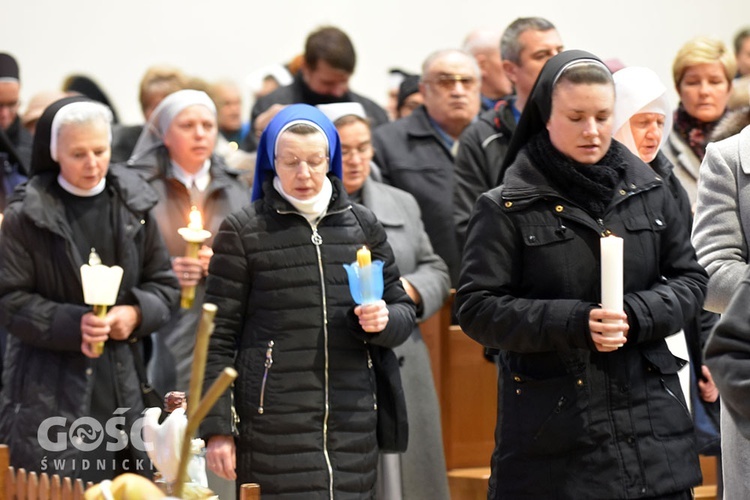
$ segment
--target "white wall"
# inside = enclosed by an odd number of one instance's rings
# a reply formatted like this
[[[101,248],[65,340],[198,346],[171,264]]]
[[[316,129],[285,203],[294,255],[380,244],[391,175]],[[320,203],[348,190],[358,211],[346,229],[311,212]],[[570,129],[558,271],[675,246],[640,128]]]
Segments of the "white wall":
[[[302,51],[306,33],[323,24],[336,24],[350,35],[357,51],[358,63],[351,87],[383,104],[385,100],[388,67],[395,66],[417,72],[424,57],[433,50],[458,46],[467,32],[478,26],[504,27],[518,16],[540,15],[556,23],[567,48],[584,48],[604,58],[619,57],[625,64],[650,66],[671,87],[671,62],[677,50],[687,39],[699,34],[716,35],[730,45],[733,35],[742,25],[750,25],[750,0],[517,0],[513,2],[478,0],[431,1],[401,0],[268,0],[261,2],[254,0],[131,0],[123,3],[103,0],[1,0],[0,50],[12,53],[20,63],[23,83],[22,98],[26,100],[37,91],[59,87],[67,73],[76,72],[86,73],[103,85],[126,124],[142,121],[137,99],[138,82],[148,66],[165,62],[182,68],[187,72],[209,80],[227,77],[242,82],[252,70],[271,63],[283,62]]]

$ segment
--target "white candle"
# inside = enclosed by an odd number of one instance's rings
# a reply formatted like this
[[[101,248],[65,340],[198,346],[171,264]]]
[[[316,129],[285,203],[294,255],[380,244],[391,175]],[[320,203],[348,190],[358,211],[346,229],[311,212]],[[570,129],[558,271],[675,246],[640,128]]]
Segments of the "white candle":
[[[601,304],[604,309],[619,311],[623,311],[623,239],[614,235],[611,235],[601,238]],[[620,323],[619,319],[615,321],[609,320],[614,323]]]

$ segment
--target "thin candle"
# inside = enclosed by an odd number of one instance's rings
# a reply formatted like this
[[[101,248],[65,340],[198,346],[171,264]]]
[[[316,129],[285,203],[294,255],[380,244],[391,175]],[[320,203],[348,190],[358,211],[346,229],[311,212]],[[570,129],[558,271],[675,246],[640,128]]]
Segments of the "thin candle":
[[[188,409],[187,413],[188,419],[192,419],[202,395],[202,389],[204,380],[205,368],[207,357],[208,345],[214,326],[213,321],[218,307],[214,304],[206,303],[202,305],[203,312],[198,327],[193,357],[188,404]]]
[[[187,467],[190,457],[190,448],[192,438],[202,421],[221,395],[225,392],[237,377],[238,375],[237,371],[230,367],[226,367],[214,382],[198,405],[194,414],[188,421],[183,440],[181,450],[180,464],[174,490],[174,497],[181,498],[187,472]]]
[[[203,228],[202,215],[196,206],[192,206],[188,218],[188,223],[187,227],[179,228],[178,233],[186,242],[186,248],[185,257],[198,258],[199,251],[201,246],[205,240],[211,237],[211,233]],[[181,297],[181,308],[188,309],[192,307],[195,297],[195,286],[183,286]]]

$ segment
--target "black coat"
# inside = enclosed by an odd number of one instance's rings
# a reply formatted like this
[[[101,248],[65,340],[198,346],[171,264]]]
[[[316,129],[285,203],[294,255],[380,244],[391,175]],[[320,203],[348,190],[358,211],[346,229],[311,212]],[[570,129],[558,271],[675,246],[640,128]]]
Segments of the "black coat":
[[[596,220],[552,187],[523,150],[505,175],[505,184],[481,196],[469,226],[459,290],[456,299],[459,322],[466,333],[483,345],[501,350],[498,397],[498,421],[489,498],[518,499],[545,498],[574,498],[607,499],[649,497],[687,490],[701,481],[691,417],[680,388],[677,371],[685,363],[671,354],[664,340],[697,314],[703,301],[707,277],[696,261],[681,214],[659,176],[615,142],[627,159],[626,171],[602,220]],[[627,345],[611,353],[596,352],[588,327],[588,313],[600,300],[600,235],[606,228],[624,239],[624,303],[630,326]]]
[[[265,197],[226,218],[215,238],[205,300],[219,305],[209,351],[205,380],[210,383],[225,366],[235,366],[240,375],[234,386],[234,403],[239,419],[237,476],[239,482],[259,482],[266,498],[334,498],[370,498],[374,492],[377,459],[375,382],[366,342],[393,348],[408,338],[415,320],[415,308],[399,282],[399,273],[383,229],[370,211],[349,201],[339,180],[332,177],[334,193],[326,216],[314,227],[274,190],[271,177],[264,184]],[[355,261],[358,247],[369,245],[373,260],[384,260],[385,289],[383,297],[389,308],[389,321],[385,330],[375,335],[363,332],[356,318],[343,264]],[[202,426],[203,436],[233,434],[229,394],[224,395]]]
[[[459,139],[459,145],[455,160],[455,181],[453,205],[456,234],[458,239],[459,251],[463,250],[469,220],[476,201],[481,194],[500,185],[499,178],[500,172],[516,123],[511,106],[514,99],[498,102],[496,108],[481,113],[476,121],[467,127],[462,133]]]
[[[425,228],[434,250],[448,265],[452,284],[456,285],[460,264],[459,251],[455,236],[452,205],[454,184],[454,171],[453,156],[431,123],[425,107],[420,105],[410,116],[385,125],[374,130],[372,138],[375,154],[375,161],[381,169],[383,182],[408,192],[414,196],[420,207]]]
[[[43,467],[42,458],[47,457],[46,465],[51,469],[53,459],[66,459],[65,465],[54,471],[75,478],[81,473],[81,465],[71,461],[82,457],[77,448],[69,441],[62,451],[52,452],[42,448],[37,438],[37,432],[43,420],[53,416],[65,419],[61,427],[54,426],[49,433],[52,438],[58,433],[66,434],[75,420],[91,414],[90,403],[94,382],[92,378],[92,361],[81,352],[81,317],[92,308],[84,304],[79,268],[89,257],[80,255],[65,215],[65,208],[56,193],[56,172],[46,172],[37,175],[16,191],[6,211],[0,241],[0,319],[9,332],[3,390],[0,400],[0,440],[10,446],[12,466],[38,471]],[[139,338],[156,330],[169,319],[170,312],[177,304],[179,293],[177,281],[172,272],[167,252],[150,211],[157,201],[156,194],[134,173],[111,167],[107,175],[107,188],[113,191],[113,214],[117,215],[120,225],[115,231],[118,264],[125,269],[117,304],[139,305],[142,316],[141,324],[131,337]],[[125,414],[127,431],[144,407],[130,347],[127,342],[110,340],[104,346],[113,353],[116,365],[115,386],[118,401],[128,408]]]

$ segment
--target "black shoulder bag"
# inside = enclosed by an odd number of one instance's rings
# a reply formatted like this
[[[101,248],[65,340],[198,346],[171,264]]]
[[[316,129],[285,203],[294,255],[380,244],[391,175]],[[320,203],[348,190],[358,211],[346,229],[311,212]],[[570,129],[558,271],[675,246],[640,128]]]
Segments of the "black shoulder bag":
[[[376,431],[379,451],[389,453],[402,453],[406,451],[408,443],[408,422],[406,405],[400,371],[400,365],[394,352],[391,348],[368,343],[367,345],[371,358],[376,381],[377,415],[377,426]],[[352,206],[352,212],[362,228],[366,237],[367,233],[361,222],[356,208]]]
[[[135,338],[127,340],[131,350],[137,375],[139,380],[139,384],[143,402],[146,408],[157,407],[164,410],[164,399],[148,382],[146,370],[139,343]]]

